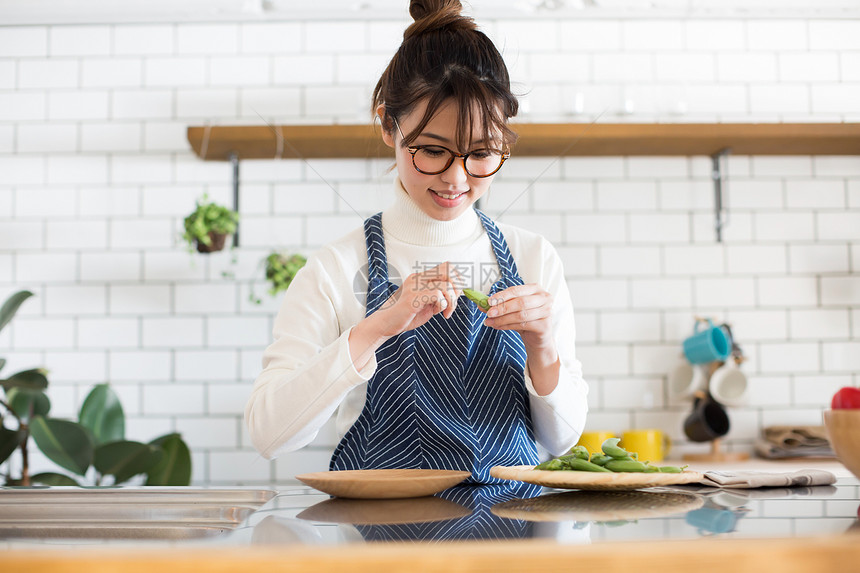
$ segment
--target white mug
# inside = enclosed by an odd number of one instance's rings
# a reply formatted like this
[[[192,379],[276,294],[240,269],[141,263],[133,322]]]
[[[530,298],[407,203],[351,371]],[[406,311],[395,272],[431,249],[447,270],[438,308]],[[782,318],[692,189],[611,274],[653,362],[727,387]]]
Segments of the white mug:
[[[681,359],[676,365],[668,377],[669,391],[670,396],[677,400],[684,400],[692,398],[696,391],[704,391],[707,387],[707,376],[706,369],[708,365],[693,365],[685,359]]]
[[[731,356],[725,363],[714,372],[710,378],[708,385],[711,396],[718,402],[726,406],[737,406],[742,405],[745,401],[745,396],[748,385],[748,380],[744,373],[740,371],[737,361]]]

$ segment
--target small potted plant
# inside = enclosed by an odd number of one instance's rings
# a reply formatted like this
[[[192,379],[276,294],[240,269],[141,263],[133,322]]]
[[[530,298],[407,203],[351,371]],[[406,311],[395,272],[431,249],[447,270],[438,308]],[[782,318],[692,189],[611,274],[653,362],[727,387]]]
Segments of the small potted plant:
[[[282,291],[287,290],[298,271],[306,264],[307,260],[304,256],[297,254],[288,255],[277,251],[270,253],[261,263],[265,262],[265,275],[271,286],[268,292],[273,296]],[[260,304],[261,300],[254,294],[252,289],[250,300],[256,304]]]
[[[294,254],[290,256],[277,252],[272,252],[266,259],[266,277],[272,285],[268,292],[273,296],[282,291],[285,291],[290,285],[297,272],[305,265],[307,261],[305,257],[299,254]]]
[[[232,234],[236,230],[238,219],[238,214],[227,207],[208,201],[208,196],[204,195],[202,200],[196,200],[196,209],[184,219],[184,230],[183,239],[188,242],[189,250],[196,245],[197,251],[203,253],[209,253],[223,250],[228,235]]]

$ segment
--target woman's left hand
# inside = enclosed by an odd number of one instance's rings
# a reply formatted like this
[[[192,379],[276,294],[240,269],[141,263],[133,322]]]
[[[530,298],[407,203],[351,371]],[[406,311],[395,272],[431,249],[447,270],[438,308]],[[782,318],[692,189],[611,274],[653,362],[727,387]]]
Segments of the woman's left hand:
[[[552,330],[552,312],[553,298],[551,294],[536,284],[526,284],[509,287],[490,296],[490,308],[487,312],[486,326],[502,330],[511,330],[521,333],[527,352],[553,350],[555,346]]]

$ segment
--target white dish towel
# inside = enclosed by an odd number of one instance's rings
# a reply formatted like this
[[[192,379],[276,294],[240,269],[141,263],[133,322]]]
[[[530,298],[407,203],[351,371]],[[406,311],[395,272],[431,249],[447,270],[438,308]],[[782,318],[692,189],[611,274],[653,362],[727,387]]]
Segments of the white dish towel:
[[[833,484],[836,480],[835,475],[829,471],[814,469],[804,469],[792,472],[728,471],[710,471],[704,472],[704,479],[699,483],[710,486],[724,488],[749,488],[772,487],[800,487]]]

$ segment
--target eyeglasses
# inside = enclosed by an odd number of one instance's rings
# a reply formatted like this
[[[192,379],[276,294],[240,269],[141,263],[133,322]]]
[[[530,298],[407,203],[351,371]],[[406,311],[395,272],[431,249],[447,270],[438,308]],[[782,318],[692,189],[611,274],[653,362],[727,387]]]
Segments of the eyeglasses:
[[[510,152],[492,148],[483,148],[474,150],[464,154],[457,153],[443,146],[435,145],[420,145],[405,148],[411,155],[414,168],[422,174],[431,175],[439,174],[447,170],[456,158],[462,158],[466,174],[476,178],[484,178],[492,175],[500,170],[505,160],[510,157]],[[402,138],[406,139],[396,119],[395,124],[400,132]]]

